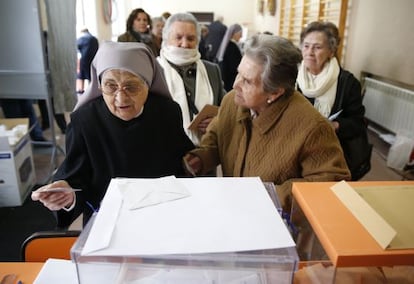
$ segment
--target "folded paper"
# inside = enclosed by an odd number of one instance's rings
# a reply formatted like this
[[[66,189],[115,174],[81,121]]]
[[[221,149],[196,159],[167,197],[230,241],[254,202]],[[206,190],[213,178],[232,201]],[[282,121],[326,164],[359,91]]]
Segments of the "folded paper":
[[[331,188],[337,196],[350,211],[380,245],[384,249],[403,249],[414,248],[414,228],[411,224],[414,217],[414,208],[411,203],[414,198],[414,186],[362,186],[354,188],[344,181],[336,184]]]
[[[138,184],[128,179],[120,179],[117,184],[119,191],[122,193],[124,202],[128,209],[132,210],[154,205],[179,199],[191,196],[189,192],[184,185],[177,180],[173,175],[156,179],[144,179]]]

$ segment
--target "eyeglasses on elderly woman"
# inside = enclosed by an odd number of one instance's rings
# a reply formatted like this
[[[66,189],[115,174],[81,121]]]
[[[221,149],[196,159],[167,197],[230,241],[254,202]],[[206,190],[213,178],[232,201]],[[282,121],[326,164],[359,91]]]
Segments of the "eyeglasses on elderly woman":
[[[125,82],[121,82],[120,86],[114,79],[111,79],[103,80],[101,88],[100,88],[104,95],[113,96],[117,95],[120,92],[122,92],[128,96],[132,97],[135,96],[139,95],[142,91],[146,89],[147,85],[145,82],[137,77],[138,78],[132,80],[130,79]]]

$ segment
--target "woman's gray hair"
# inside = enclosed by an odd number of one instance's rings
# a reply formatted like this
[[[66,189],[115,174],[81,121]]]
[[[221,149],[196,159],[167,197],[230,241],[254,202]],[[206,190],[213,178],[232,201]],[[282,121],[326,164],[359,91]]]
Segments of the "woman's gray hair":
[[[325,34],[327,38],[329,46],[329,50],[330,50],[336,55],[340,42],[339,31],[336,25],[330,22],[327,22],[315,21],[310,23],[302,30],[302,31],[300,35],[300,45],[302,46],[305,37],[309,34],[313,32],[321,32]]]
[[[163,41],[167,42],[168,40],[169,35],[171,31],[171,27],[174,22],[185,22],[194,24],[195,28],[196,28],[197,40],[198,44],[200,42],[201,32],[201,27],[198,22],[197,20],[192,14],[188,13],[177,13],[170,16],[165,23],[165,25],[163,29],[162,37]]]
[[[301,51],[290,41],[284,38],[276,36],[264,34],[259,34],[253,36],[246,41],[244,47],[244,55],[255,61],[258,65],[263,66],[263,71],[261,77],[264,91],[271,93],[277,91],[278,88],[285,88],[285,95],[289,95],[294,92],[298,71],[298,66],[302,59]]]

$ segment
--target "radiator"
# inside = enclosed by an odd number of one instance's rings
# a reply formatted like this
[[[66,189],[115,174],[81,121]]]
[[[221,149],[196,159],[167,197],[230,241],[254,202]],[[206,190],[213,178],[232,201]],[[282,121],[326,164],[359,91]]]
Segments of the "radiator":
[[[414,133],[414,92],[394,85],[370,78],[366,77],[365,80],[365,94],[363,99],[363,103],[366,109],[366,118],[386,129],[396,134],[400,130],[404,129]]]

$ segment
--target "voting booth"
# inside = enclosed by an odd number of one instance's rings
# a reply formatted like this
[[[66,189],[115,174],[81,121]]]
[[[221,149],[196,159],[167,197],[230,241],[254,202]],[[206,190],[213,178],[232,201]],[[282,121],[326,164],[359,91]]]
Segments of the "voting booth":
[[[281,283],[292,283],[298,260],[295,245],[279,213],[274,188],[268,191],[259,178],[183,178],[166,177],[159,179],[112,179],[99,211],[87,224],[71,251],[72,258],[76,264],[79,283]]]
[[[303,281],[307,283],[414,283],[414,229],[413,225],[414,209],[412,202],[414,195],[414,181],[387,181],[349,182],[294,182],[292,188],[294,197],[291,218],[298,254],[301,260],[301,266],[295,276],[297,281]]]

